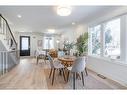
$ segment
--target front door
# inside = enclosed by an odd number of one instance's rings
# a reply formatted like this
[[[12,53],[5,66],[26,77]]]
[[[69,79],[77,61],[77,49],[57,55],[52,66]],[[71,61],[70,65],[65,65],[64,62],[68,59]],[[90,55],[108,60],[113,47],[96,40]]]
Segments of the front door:
[[[30,56],[30,36],[20,36],[20,56]]]

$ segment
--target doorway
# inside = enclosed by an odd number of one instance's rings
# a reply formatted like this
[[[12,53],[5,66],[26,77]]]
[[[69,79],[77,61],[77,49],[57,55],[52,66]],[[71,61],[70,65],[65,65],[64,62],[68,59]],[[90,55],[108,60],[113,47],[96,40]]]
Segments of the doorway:
[[[30,56],[30,36],[20,36],[20,56]]]

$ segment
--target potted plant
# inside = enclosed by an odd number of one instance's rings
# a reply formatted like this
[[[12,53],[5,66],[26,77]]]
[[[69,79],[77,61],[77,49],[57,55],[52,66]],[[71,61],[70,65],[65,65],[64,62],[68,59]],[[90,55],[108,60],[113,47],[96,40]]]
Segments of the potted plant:
[[[68,43],[64,43],[64,49],[68,51],[67,54],[68,55],[70,55],[70,50],[73,49],[73,48],[75,44],[72,42],[71,43],[67,42]]]
[[[88,52],[88,32],[83,33],[85,34],[79,36],[77,39],[77,43],[76,44],[79,55],[79,56],[82,55],[89,53]]]

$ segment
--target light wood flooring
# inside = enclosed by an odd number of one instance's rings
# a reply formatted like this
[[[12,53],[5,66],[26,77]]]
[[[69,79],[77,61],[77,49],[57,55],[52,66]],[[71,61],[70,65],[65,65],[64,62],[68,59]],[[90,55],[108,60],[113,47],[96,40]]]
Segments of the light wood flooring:
[[[68,83],[64,81],[63,77],[59,75],[59,72],[57,72],[55,76],[54,84],[52,87],[51,82],[51,78],[50,80],[48,76],[49,76],[50,68],[48,61],[46,62],[48,63],[44,63],[43,60],[40,60],[38,65],[36,65],[36,59],[34,58],[21,58],[20,60],[20,64],[19,64],[10,71],[4,75],[2,76],[0,76],[0,89],[72,89],[72,75]],[[88,76],[85,76],[85,86],[83,86],[81,80],[79,79],[76,80],[76,88],[79,89],[127,89],[126,87],[122,86],[119,84],[115,82],[108,79],[102,79],[99,77],[98,77],[96,73],[90,70],[88,70]]]

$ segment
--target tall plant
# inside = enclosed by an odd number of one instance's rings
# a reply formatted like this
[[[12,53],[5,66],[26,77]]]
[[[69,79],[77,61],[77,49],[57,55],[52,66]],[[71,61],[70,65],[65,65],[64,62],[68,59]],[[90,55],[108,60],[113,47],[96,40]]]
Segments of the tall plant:
[[[77,38],[77,44],[76,42],[78,53],[79,51],[79,54],[87,53],[88,51],[88,32],[83,33],[85,34],[79,36],[79,38]]]

